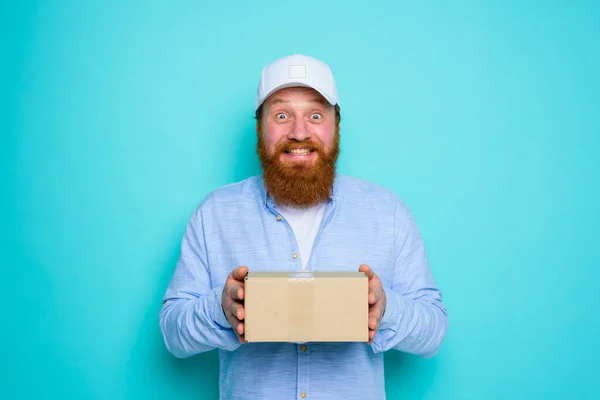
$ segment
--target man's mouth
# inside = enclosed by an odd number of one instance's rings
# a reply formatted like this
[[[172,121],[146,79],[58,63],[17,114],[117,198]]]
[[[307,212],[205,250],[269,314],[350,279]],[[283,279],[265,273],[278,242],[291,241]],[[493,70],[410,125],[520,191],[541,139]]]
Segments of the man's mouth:
[[[296,156],[305,156],[310,154],[314,152],[315,151],[314,149],[306,148],[297,148],[293,149],[285,150],[285,153],[289,155]]]

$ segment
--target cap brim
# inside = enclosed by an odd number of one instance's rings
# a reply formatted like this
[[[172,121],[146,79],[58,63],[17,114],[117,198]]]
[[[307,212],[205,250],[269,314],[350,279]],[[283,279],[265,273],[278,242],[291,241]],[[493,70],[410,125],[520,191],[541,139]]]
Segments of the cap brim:
[[[273,88],[265,94],[261,102],[254,107],[257,109],[272,95],[276,92],[282,89],[292,87],[306,87],[311,88],[315,90],[320,94],[333,106],[337,104],[335,100],[329,97],[323,90],[319,88],[314,85],[309,85],[305,83],[299,81],[297,82],[289,82],[280,85]]]

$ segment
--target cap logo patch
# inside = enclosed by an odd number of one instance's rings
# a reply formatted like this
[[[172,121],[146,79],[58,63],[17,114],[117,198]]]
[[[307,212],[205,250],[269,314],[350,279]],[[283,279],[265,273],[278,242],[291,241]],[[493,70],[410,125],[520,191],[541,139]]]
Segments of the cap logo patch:
[[[306,78],[306,66],[304,65],[290,65],[289,68],[289,78]]]

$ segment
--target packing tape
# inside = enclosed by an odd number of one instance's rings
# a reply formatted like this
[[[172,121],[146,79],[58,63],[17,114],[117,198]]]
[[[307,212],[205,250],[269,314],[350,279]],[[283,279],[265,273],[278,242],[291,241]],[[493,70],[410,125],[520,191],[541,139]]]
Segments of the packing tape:
[[[290,280],[295,281],[300,281],[298,280],[306,281],[310,281],[314,280],[314,274],[311,272],[296,272],[288,274]]]
[[[290,314],[287,333],[293,342],[301,343],[307,341],[314,336],[313,330],[315,323],[314,319],[315,295],[314,295],[316,284],[314,281],[314,275],[310,272],[289,273],[290,289],[288,296],[288,302],[295,312]]]

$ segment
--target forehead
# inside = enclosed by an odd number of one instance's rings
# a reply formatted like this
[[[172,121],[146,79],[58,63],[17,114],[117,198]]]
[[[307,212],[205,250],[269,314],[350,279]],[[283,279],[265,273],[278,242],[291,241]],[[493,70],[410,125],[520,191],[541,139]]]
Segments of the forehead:
[[[317,103],[324,106],[330,106],[327,100],[318,92],[312,88],[302,87],[291,87],[279,90],[269,97],[269,98],[265,103],[266,106],[270,106],[278,104],[308,103]]]

